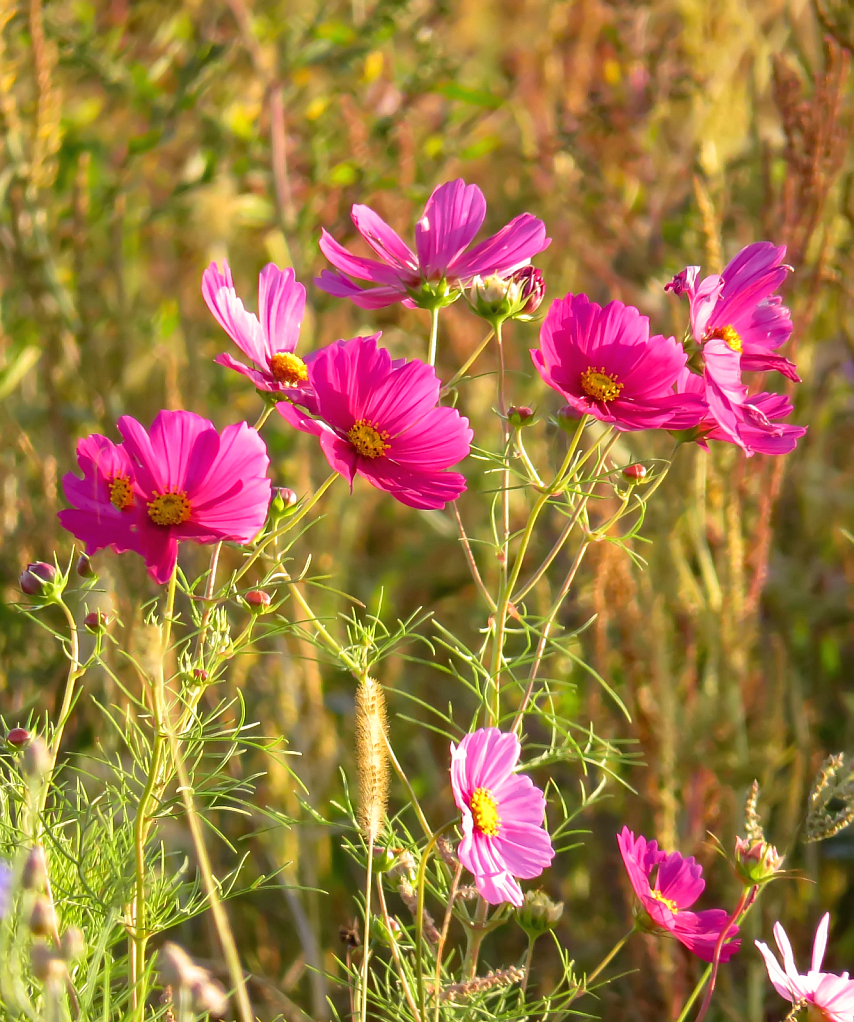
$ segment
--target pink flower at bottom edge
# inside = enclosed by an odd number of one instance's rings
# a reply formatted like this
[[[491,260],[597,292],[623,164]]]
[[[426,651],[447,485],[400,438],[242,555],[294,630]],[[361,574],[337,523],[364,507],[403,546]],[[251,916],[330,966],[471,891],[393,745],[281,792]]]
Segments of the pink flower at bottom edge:
[[[654,927],[668,932],[702,960],[711,962],[717,942],[729,918],[723,909],[714,909],[695,912],[689,910],[705,888],[701,867],[693,857],[685,858],[678,852],[666,853],[658,848],[657,842],[637,837],[626,826],[616,838],[626,870],[635,893]],[[739,927],[731,925],[719,959],[725,963],[738,951],[741,942],[735,938]]]
[[[495,728],[484,728],[465,736],[458,745],[451,744],[451,782],[455,801],[462,814],[463,837],[457,849],[460,863],[474,875],[478,892],[490,904],[510,903],[518,907],[523,903],[523,896],[516,878],[529,879],[537,876],[551,863],[554,853],[550,838],[544,827],[545,797],[527,775],[513,773],[521,752],[520,739],[513,733],[504,733]]]
[[[840,974],[820,972],[827,943],[830,916],[828,912],[822,917],[815,934],[810,969],[806,974],[800,974],[796,967],[790,941],[780,922],[775,923],[773,933],[782,958],[782,968],[773,953],[763,941],[755,941],[756,946],[762,955],[772,984],[781,996],[793,1003],[805,1000],[807,1004],[817,1009],[825,1022],[854,1022],[854,980],[850,980],[847,972]]]

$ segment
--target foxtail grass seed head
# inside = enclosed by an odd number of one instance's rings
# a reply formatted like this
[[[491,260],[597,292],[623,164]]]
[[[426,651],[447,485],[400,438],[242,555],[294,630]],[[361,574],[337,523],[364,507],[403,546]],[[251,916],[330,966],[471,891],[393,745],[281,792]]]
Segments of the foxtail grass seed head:
[[[757,808],[759,792],[758,780],[754,780],[749,788],[745,803],[744,816],[744,829],[749,842],[764,841],[764,834]]]
[[[158,961],[158,970],[162,982],[176,991],[182,991],[187,995],[194,1010],[199,1013],[207,1013],[215,1017],[222,1017],[228,1011],[228,1000],[225,990],[211,975],[209,971],[196,964],[182,948],[173,942],[167,942],[161,949]]]
[[[386,742],[388,731],[387,706],[382,688],[376,680],[367,676],[359,682],[356,694],[356,755],[359,789],[358,822],[367,841],[372,846],[383,825],[388,798],[389,778],[389,768]]]
[[[491,970],[485,975],[464,982],[451,984],[442,989],[442,1000],[457,1002],[491,990],[509,986],[523,981],[525,974],[525,969],[512,966],[505,969]]]
[[[842,753],[827,757],[816,777],[809,797],[807,817],[805,829],[805,841],[810,842],[825,840],[836,835],[854,821],[854,772]],[[831,809],[832,804],[841,806],[837,809]]]

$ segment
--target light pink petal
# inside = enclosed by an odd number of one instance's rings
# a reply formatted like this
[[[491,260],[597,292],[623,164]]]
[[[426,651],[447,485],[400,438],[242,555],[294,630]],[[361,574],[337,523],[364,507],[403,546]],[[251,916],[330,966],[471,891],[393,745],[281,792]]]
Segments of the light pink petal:
[[[711,415],[729,439],[743,448],[746,446],[739,433],[738,427],[742,417],[739,410],[747,396],[747,388],[741,383],[740,356],[729,348],[723,340],[714,339],[707,342],[703,347],[703,355],[706,384],[706,399]]]
[[[780,923],[776,922],[773,929],[773,933],[779,950],[782,956],[784,969],[790,980],[796,981],[799,977],[799,973],[796,967],[790,942],[784,929]]]
[[[813,1000],[815,1004],[826,1012],[830,1012],[836,1022],[849,1022],[854,1016],[854,982],[846,976],[840,976],[833,974],[827,974],[822,976],[813,993]]]
[[[815,934],[811,962],[811,970],[816,972],[820,971],[827,944],[830,917],[830,913],[825,913],[820,921]]]
[[[366,309],[379,309],[401,302],[408,307],[414,307],[412,302],[408,299],[405,286],[382,286],[371,288],[363,288],[342,274],[327,270],[322,271],[320,276],[315,278],[314,282],[322,290],[336,297],[350,298],[358,307]]]
[[[479,893],[487,903],[494,905],[509,903],[517,907],[521,906],[524,900],[520,886],[510,873],[506,872],[488,876],[480,875],[475,877],[476,886]]]
[[[546,803],[544,793],[532,783],[531,778],[523,774],[511,774],[489,788],[499,804],[499,811],[502,821],[515,822],[537,827],[542,827]]]
[[[771,983],[779,994],[786,999],[793,1002],[797,999],[791,987],[790,980],[780,966],[776,958],[766,944],[756,939],[755,945],[762,954]]]
[[[400,271],[376,260],[355,256],[341,245],[324,229],[319,244],[321,251],[335,268],[348,276],[378,284],[393,286],[401,290],[401,275]]]
[[[696,282],[700,271],[700,266],[688,266],[674,276],[664,287],[665,292],[673,292],[678,298],[687,293],[690,299],[694,294],[696,286]]]
[[[214,262],[204,272],[202,282],[202,294],[208,307],[221,326],[244,353],[251,359],[261,366],[265,363],[265,344],[260,324],[256,316],[246,311],[241,300],[237,296],[231,282],[231,275],[228,264],[224,262],[224,272],[221,274]]]
[[[554,852],[549,834],[540,826],[534,826],[518,823],[505,823],[503,818],[498,833],[493,839],[497,857],[501,858],[507,870],[515,876],[524,879],[529,879],[540,875],[551,862],[554,856]]]
[[[448,277],[459,278],[464,284],[477,275],[491,275],[506,276],[530,262],[533,257],[547,248],[551,239],[547,237],[545,224],[533,215],[524,213],[514,219],[497,233],[479,244],[450,263],[448,267]]]
[[[460,178],[437,187],[427,202],[424,212],[415,227],[416,249],[421,272],[428,281],[442,278],[451,263],[473,240],[485,217],[486,203],[481,190],[475,185],[467,185]]]
[[[259,277],[259,314],[267,355],[294,351],[297,346],[306,298],[305,288],[295,280],[293,269],[280,270],[274,263],[265,266]]]
[[[693,336],[698,343],[703,340],[710,319],[714,311],[724,285],[723,277],[716,275],[711,275],[703,279],[690,300],[690,316]]]
[[[277,392],[280,388],[271,374],[249,367],[233,358],[228,353],[223,353],[215,357],[214,362],[220,365],[231,369],[247,377],[257,389],[270,392]]]

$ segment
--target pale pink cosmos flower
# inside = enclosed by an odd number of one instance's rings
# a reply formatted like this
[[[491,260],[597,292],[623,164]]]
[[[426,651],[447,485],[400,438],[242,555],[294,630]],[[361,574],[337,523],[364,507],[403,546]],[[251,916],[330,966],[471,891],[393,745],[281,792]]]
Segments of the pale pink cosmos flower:
[[[222,271],[214,261],[204,272],[202,282],[202,295],[211,312],[225,331],[245,355],[255,363],[255,368],[246,365],[226,353],[216,356],[215,362],[238,372],[249,378],[257,389],[286,396],[299,402],[310,393],[306,361],[295,353],[305,306],[306,294],[304,286],[297,282],[293,269],[280,270],[274,263],[266,264],[259,277],[258,316],[247,311],[235,291],[229,265],[224,259]]]
[[[356,204],[352,208],[351,215],[356,228],[381,261],[352,255],[323,229],[320,249],[336,269],[323,271],[316,281],[320,288],[335,296],[349,298],[361,308],[374,309],[401,302],[410,307],[435,305],[438,301],[451,300],[477,276],[507,276],[530,262],[532,257],[545,249],[550,242],[543,222],[527,212],[516,217],[496,234],[468,250],[485,217],[486,203],[481,189],[458,179],[436,187],[415,227],[415,252],[368,206]],[[356,281],[366,281],[377,286],[369,287]],[[445,290],[436,288],[444,282]]]
[[[696,425],[704,414],[705,404],[693,394],[676,394],[674,386],[687,361],[685,349],[672,338],[649,335],[649,320],[633,307],[614,300],[603,308],[583,294],[569,295],[552,303],[540,330],[540,348],[531,351],[533,362],[546,384],[562,395],[578,415],[589,414],[622,430],[639,430],[653,428],[685,429]]]
[[[761,941],[754,942],[762,955],[772,984],[781,996],[794,1004],[805,1001],[810,1010],[809,1018],[816,1017],[827,1022],[854,1022],[854,982],[845,971],[842,975],[821,972],[821,968],[827,943],[830,916],[828,912],[822,917],[815,934],[810,969],[806,974],[800,974],[796,967],[790,942],[780,922],[775,923],[773,933],[784,964],[782,968],[772,951]]]
[[[545,797],[527,775],[514,773],[522,749],[516,733],[504,733],[495,728],[482,728],[464,737],[458,745],[451,744],[451,782],[455,801],[462,814],[463,837],[457,850],[459,860],[474,876],[478,892],[490,904],[510,903],[519,907],[524,900],[517,878],[528,879],[538,876],[552,861],[554,852],[548,832],[544,829]]]
[[[788,340],[793,329],[790,312],[775,293],[792,269],[783,263],[787,248],[767,242],[756,242],[744,248],[727,265],[721,275],[710,275],[698,282],[700,266],[688,266],[664,287],[677,295],[688,294],[692,334],[699,345],[717,338],[741,356],[740,367],[742,371],[759,371],[776,370],[795,382],[799,382],[795,364],[774,352]]]
[[[464,475],[447,470],[468,455],[473,434],[466,419],[452,407],[437,407],[441,385],[434,368],[418,360],[392,360],[387,350],[377,346],[378,335],[337,342],[319,351],[307,367],[315,402],[311,410],[317,418],[284,401],[275,408],[293,427],[318,436],[322,450],[333,469],[345,477],[351,486],[357,474],[410,507],[436,510],[460,496],[466,487]]]
[[[121,552],[131,549],[142,556],[154,581],[166,583],[176,567],[179,542],[188,540],[203,544],[225,541],[250,542],[265,523],[271,494],[266,447],[257,432],[244,422],[226,427],[220,434],[209,421],[187,411],[160,411],[149,432],[133,418],[124,415],[117,425],[126,443],[116,446],[102,436],[90,436],[78,444],[78,459],[85,474],[82,480],[71,473],[64,478],[66,497],[77,507],[59,513],[62,525],[87,544],[87,553],[109,545]]]
[[[693,857],[685,858],[678,852],[666,853],[658,848],[657,842],[637,837],[625,826],[617,839],[626,870],[635,893],[654,928],[668,932],[702,960],[712,963],[718,940],[730,917],[724,909],[712,909],[696,912],[689,910],[705,888],[701,867]],[[739,927],[731,923],[720,954],[720,961],[727,962],[740,947],[740,940],[734,939]]]

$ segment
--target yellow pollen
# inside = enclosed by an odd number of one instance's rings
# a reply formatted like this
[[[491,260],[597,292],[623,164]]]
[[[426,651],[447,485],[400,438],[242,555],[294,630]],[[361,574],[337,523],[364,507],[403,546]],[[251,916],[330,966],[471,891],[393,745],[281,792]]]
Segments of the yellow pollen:
[[[386,442],[389,438],[389,433],[377,429],[377,424],[365,419],[360,419],[355,422],[348,432],[347,436],[358,453],[363,456],[372,459],[383,457],[391,445]]]
[[[491,792],[484,788],[477,788],[470,798],[470,808],[476,828],[487,837],[497,835],[501,821],[498,812],[498,804]]]
[[[288,386],[298,386],[308,381],[308,374],[305,362],[298,356],[289,352],[273,354],[269,360],[269,370],[277,381]]]
[[[129,508],[133,505],[133,492],[131,483],[129,477],[125,476],[117,476],[109,482],[110,498],[111,503],[119,510],[125,510]]]
[[[673,914],[677,914],[678,908],[676,902],[671,899],[666,898],[659,890],[654,889],[650,892],[652,897],[660,902],[668,908]]]
[[[189,519],[191,514],[191,507],[185,491],[160,493],[154,490],[154,499],[147,503],[149,517],[156,524],[164,526],[172,526],[181,524]]]
[[[730,349],[740,354],[743,349],[742,339],[732,325],[727,325],[722,327],[718,327],[706,332],[703,339],[705,341],[713,339],[722,339]]]
[[[607,374],[603,368],[597,370],[592,367],[585,370],[581,375],[581,386],[585,393],[595,400],[605,402],[611,401],[618,398],[625,384],[617,382],[616,374]]]

